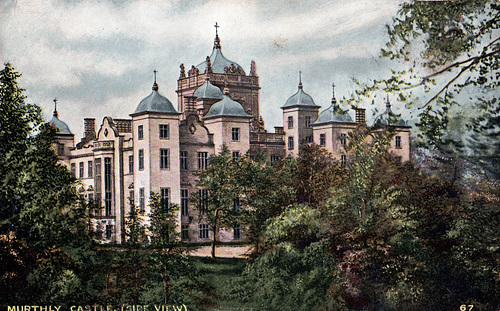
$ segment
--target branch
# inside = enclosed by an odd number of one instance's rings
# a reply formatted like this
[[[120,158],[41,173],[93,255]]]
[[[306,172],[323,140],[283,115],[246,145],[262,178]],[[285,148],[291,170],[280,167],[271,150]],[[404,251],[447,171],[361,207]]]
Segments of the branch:
[[[499,52],[500,52],[500,48],[496,50],[491,52],[487,54],[477,56],[458,62],[452,64],[434,73],[424,77],[421,82],[420,85],[424,84],[426,80],[433,77],[441,74],[453,68],[464,64],[469,62],[488,57]],[[497,41],[500,40],[500,37],[498,37],[489,44],[486,47],[490,46]]]
[[[469,69],[480,60],[488,57],[500,52],[500,48],[489,53],[485,54],[472,58],[468,60],[469,61],[473,61],[470,64],[462,68],[462,70],[452,79],[434,96],[423,106],[419,109],[422,109],[426,107],[432,102],[445,90],[455,81],[466,71]],[[462,63],[466,63],[467,61],[465,61]]]

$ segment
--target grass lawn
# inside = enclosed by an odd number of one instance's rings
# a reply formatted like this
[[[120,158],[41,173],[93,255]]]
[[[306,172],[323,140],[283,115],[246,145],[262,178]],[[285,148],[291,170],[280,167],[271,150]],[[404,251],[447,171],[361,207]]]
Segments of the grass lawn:
[[[239,301],[233,301],[224,294],[228,291],[229,281],[239,277],[247,262],[245,259],[229,258],[217,258],[215,262],[211,258],[201,257],[193,258],[195,265],[199,268],[201,275],[201,279],[206,282],[215,289],[215,294],[216,296],[215,301],[218,306],[217,308],[207,309],[208,310],[237,310],[244,311],[257,310],[248,304],[244,304]]]

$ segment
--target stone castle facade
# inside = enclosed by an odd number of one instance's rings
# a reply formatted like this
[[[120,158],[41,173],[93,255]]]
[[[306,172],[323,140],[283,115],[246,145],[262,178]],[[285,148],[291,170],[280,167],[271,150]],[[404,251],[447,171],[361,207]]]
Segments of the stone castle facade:
[[[190,196],[196,192],[203,196],[207,195],[206,190],[197,188],[197,175],[207,167],[209,157],[219,152],[223,145],[227,145],[235,161],[247,154],[253,156],[260,153],[270,162],[275,162],[286,156],[298,156],[300,143],[315,143],[325,148],[344,165],[348,164],[350,155],[344,151],[349,133],[366,123],[363,109],[357,109],[354,121],[348,113],[341,112],[334,97],[331,106],[320,112],[320,108],[304,90],[301,80],[297,92],[289,98],[281,108],[283,112],[284,127],[275,127],[275,133],[266,132],[260,112],[259,83],[255,61],[251,63],[248,75],[238,63],[227,59],[222,53],[220,37],[216,34],[212,53],[202,63],[187,70],[181,64],[177,90],[178,100],[177,109],[167,97],[161,95],[155,78],[151,94],[143,99],[128,119],[114,119],[106,116],[98,127],[94,119],[84,119],[85,127],[82,140],[76,144],[74,135],[66,124],[60,120],[56,109],[50,122],[59,129],[57,151],[61,159],[71,170],[80,183],[77,191],[88,200],[95,202],[103,208],[92,215],[95,229],[102,234],[99,239],[104,243],[122,243],[126,242],[125,223],[132,201],[146,216],[149,212],[148,201],[151,192],[159,193],[165,202],[179,204],[178,224],[182,239],[187,242],[202,242],[211,240],[212,232],[199,216],[199,211],[190,201]],[[410,157],[410,129],[404,121],[395,118],[388,103],[387,108],[375,121],[395,128],[395,135],[389,151],[402,161],[408,161]],[[245,240],[245,233],[240,226],[233,228],[220,228],[219,241],[228,242]]]

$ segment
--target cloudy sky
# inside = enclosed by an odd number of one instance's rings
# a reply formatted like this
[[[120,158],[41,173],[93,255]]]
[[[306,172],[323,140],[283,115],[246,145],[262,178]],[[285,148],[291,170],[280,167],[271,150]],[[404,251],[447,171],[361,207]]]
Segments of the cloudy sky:
[[[379,60],[379,52],[388,38],[384,27],[395,16],[401,2],[396,0],[324,0],[313,1],[291,0],[210,0],[172,1],[72,0],[0,0],[0,57],[4,63],[10,61],[23,75],[19,83],[27,90],[28,100],[41,106],[47,119],[51,118],[54,97],[58,97],[58,109],[60,116],[77,136],[81,138],[84,117],[95,117],[99,125],[104,116],[126,118],[133,112],[140,100],[150,94],[154,69],[158,70],[158,83],[162,94],[177,104],[176,81],[179,75],[179,64],[184,63],[187,68],[200,63],[211,53],[215,31],[214,24],[218,21],[223,55],[242,66],[248,74],[251,60],[256,61],[261,88],[261,111],[268,129],[282,124],[281,106],[297,90],[298,70],[302,71],[304,90],[311,95],[317,104],[327,108],[332,95],[332,81],[336,84],[336,98],[348,96],[354,91],[353,77],[363,81],[385,75],[389,70],[387,61]],[[383,107],[383,99],[378,99],[377,106]]]

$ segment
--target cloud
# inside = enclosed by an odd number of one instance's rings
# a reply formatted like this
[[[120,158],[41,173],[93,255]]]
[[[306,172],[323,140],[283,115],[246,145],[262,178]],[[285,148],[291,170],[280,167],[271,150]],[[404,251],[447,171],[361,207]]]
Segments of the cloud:
[[[240,64],[248,71],[251,60],[256,60],[261,81],[261,104],[267,126],[277,125],[282,122],[277,110],[284,100],[296,90],[297,70],[303,70],[308,80],[308,90],[320,104],[329,101],[331,82],[382,70],[373,60],[383,43],[384,24],[388,22],[402,1],[369,0],[335,1],[319,0],[314,2],[294,0],[252,0],[134,1],[90,0],[86,1],[8,0],[0,3],[0,59],[12,62],[23,74],[23,82],[34,102],[42,103],[50,111],[52,96],[66,97],[66,103],[71,106],[71,122],[95,113],[126,118],[139,100],[149,93],[153,68],[159,70],[159,80],[162,91],[172,102],[176,102],[175,88],[180,62],[189,65],[200,63],[211,52],[215,21],[219,23],[224,55]],[[350,86],[347,82],[339,81],[346,91]]]

